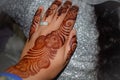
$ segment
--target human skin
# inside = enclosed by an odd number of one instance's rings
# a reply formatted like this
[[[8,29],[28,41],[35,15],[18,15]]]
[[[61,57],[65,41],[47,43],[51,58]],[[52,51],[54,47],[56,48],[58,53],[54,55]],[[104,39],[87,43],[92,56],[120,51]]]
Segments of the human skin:
[[[60,0],[55,0],[52,4],[48,9],[45,14],[43,18],[41,19],[40,15],[42,14],[43,8],[44,7],[39,7],[34,16],[33,19],[30,31],[28,40],[27,40],[24,48],[20,59],[18,63],[15,65],[7,69],[7,72],[15,74],[22,78],[24,80],[53,80],[61,71],[68,63],[76,48],[77,44],[76,32],[73,28],[75,22],[77,17],[78,10],[79,10],[78,6],[74,5],[71,4],[73,3],[69,0],[67,0],[62,6],[62,1]],[[42,21],[46,21],[50,23],[46,26],[41,26],[40,23]]]

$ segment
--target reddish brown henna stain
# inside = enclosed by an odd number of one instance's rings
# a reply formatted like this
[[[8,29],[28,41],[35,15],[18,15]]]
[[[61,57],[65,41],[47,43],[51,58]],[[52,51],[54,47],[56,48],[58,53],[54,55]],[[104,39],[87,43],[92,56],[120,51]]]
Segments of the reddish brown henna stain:
[[[60,28],[59,29],[59,35],[64,36],[64,37],[69,36],[69,34],[73,28],[75,22],[77,17],[77,15],[79,8],[76,6],[72,6],[68,12],[65,18],[62,23]]]
[[[45,19],[51,15],[54,14],[54,13],[59,6],[60,6],[62,2],[58,0],[55,0],[52,4],[48,9],[46,12],[45,17]]]
[[[62,14],[66,13],[69,9],[71,7],[72,3],[71,1],[66,1],[62,7],[58,10],[58,16],[60,16]]]
[[[77,35],[73,36],[71,40],[69,46],[70,44],[70,49],[67,55],[67,57],[66,61],[68,62],[73,54],[77,46],[77,40],[76,36]]]
[[[66,36],[68,36],[73,26],[77,15],[78,9],[78,7],[72,7],[69,11],[66,17],[63,22],[62,26],[58,30],[54,31],[49,34],[45,36],[43,35],[38,37],[35,42],[34,46],[26,53],[28,54],[24,56],[19,62],[19,63],[14,66],[10,67],[7,71],[11,73],[15,74],[23,78],[27,78],[27,77],[35,75],[39,72],[40,72],[40,70],[44,68],[48,68],[50,66],[52,58],[53,60],[56,55],[57,51],[57,50],[61,48],[64,44],[66,39]],[[69,55],[71,55],[71,53],[74,49],[74,48],[72,45],[73,49],[70,51]],[[72,42],[75,40],[71,41]],[[34,30],[33,31],[34,33]]]
[[[34,47],[28,51],[28,54],[21,59],[19,63],[12,67],[8,69],[8,72],[10,72],[18,75],[23,78],[26,78],[33,75],[37,74],[40,70],[44,68],[48,68],[50,65],[50,60],[54,59],[54,58],[56,54],[58,49],[63,46],[63,45],[60,39],[57,35],[57,32],[55,31],[51,33],[46,36],[43,36],[43,35],[39,37],[36,39]]]
[[[29,39],[30,41],[31,37],[35,31],[35,26],[33,24],[30,29],[29,35]]]
[[[35,31],[37,25],[38,26],[39,26],[40,20],[40,16],[42,12],[42,9],[38,9],[35,14],[33,19],[32,23],[29,34],[29,41],[31,37]]]

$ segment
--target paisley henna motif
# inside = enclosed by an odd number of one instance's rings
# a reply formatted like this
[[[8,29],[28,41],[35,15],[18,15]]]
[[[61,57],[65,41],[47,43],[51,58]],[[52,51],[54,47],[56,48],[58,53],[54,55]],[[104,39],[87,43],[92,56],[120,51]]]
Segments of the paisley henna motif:
[[[52,4],[48,9],[46,12],[45,19],[46,21],[46,18],[53,14],[54,14],[54,13],[59,6],[60,6],[62,2],[58,0],[55,0]]]
[[[51,63],[51,59],[52,61],[55,57],[57,53],[57,50],[61,48],[65,43],[66,39],[66,37],[68,37],[70,32],[72,29],[75,22],[78,11],[78,7],[74,6],[68,11],[68,13],[63,22],[61,26],[58,30],[54,31],[53,31],[49,34],[45,36],[43,35],[39,36],[35,41],[34,46],[30,49],[29,50],[25,56],[19,61],[19,63],[14,66],[10,67],[7,71],[11,73],[15,74],[23,78],[27,78],[27,77],[35,75],[39,72],[40,72],[41,69],[44,69],[49,67]],[[74,44],[70,44],[70,45],[72,49],[70,50],[68,55],[70,55],[71,56],[76,46],[76,40],[74,37],[72,41],[71,39],[71,43],[72,43]],[[34,24],[38,22],[35,21],[39,19],[35,17],[33,22]],[[33,31],[34,33],[34,28]]]

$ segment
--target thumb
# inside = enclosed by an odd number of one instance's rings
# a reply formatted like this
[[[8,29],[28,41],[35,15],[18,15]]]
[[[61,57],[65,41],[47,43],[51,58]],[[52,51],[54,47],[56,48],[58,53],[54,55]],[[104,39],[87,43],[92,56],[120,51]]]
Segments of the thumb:
[[[74,28],[70,33],[69,38],[66,45],[66,50],[65,54],[66,52],[65,56],[66,62],[70,62],[69,61],[75,50],[77,46],[77,41],[76,32]]]

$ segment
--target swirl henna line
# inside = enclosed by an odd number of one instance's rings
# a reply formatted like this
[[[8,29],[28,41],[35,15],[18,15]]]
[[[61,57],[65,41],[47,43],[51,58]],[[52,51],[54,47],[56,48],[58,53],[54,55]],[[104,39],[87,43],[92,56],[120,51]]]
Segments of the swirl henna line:
[[[31,48],[33,49],[29,49],[28,53],[31,53],[31,51],[35,53],[33,54],[38,53],[38,51],[39,50],[39,52],[42,52],[42,50],[41,49],[35,50],[36,49]]]
[[[66,27],[61,27],[61,32],[67,35],[68,37],[67,33],[68,35],[71,30],[70,28],[65,26]],[[63,26],[64,26],[64,25],[63,24]]]
[[[31,56],[28,56],[32,54],[33,56],[32,57],[37,57],[41,55],[42,55],[43,51],[41,51],[37,52],[39,51],[31,53],[33,51],[27,53],[29,54],[25,57],[29,57]],[[41,53],[41,54],[40,55],[40,53]],[[35,55],[33,55],[33,54],[34,54]]]
[[[23,57],[20,61],[19,63],[12,67],[8,69],[8,73],[9,72],[16,74],[21,77],[24,78],[28,78],[26,77],[32,76],[38,73],[41,69],[46,68],[48,68],[50,65],[50,60],[54,59],[55,56],[57,52],[57,48],[58,50],[63,45],[60,39],[59,37],[58,39],[57,33],[57,31],[54,31],[52,32],[46,36],[41,36],[37,38],[39,39],[36,39],[34,47],[28,51],[28,54]],[[46,43],[42,46],[38,46],[40,42],[42,42]],[[56,39],[58,40],[52,41],[50,40],[53,40]],[[37,53],[38,51],[38,55]],[[44,38],[41,38],[42,37]]]
[[[73,27],[74,24],[77,17],[77,15],[79,8],[76,6],[72,6],[69,10],[64,20],[63,19],[63,23],[62,23],[60,28],[59,29],[60,32],[62,36],[66,37],[67,36],[68,36]],[[68,23],[72,25],[70,25],[66,24]]]
[[[37,58],[43,54],[47,54],[50,56],[54,56],[52,55],[55,53],[53,53],[50,55],[47,53],[51,53],[49,51],[51,50],[49,50],[46,48],[41,51],[42,52],[34,53],[32,51],[32,54],[35,54],[31,56],[31,54],[26,55],[25,58],[29,57],[30,58]],[[44,52],[45,51],[47,52]],[[40,53],[42,54],[39,54]]]
[[[62,35],[67,36],[69,36],[69,32],[68,32],[64,29],[62,29],[60,30]]]
[[[46,12],[45,17],[45,21],[46,19],[46,18],[53,14],[62,3],[61,1],[57,0],[55,0],[52,4],[48,9]]]
[[[61,35],[65,38],[68,36],[69,36],[70,29],[69,31],[66,29],[62,27],[59,29]]]
[[[31,75],[36,75],[34,74],[38,73],[38,71],[42,68],[47,68],[50,64],[50,60],[46,58],[47,59],[43,59],[47,56],[42,56],[45,57],[40,59],[42,60],[39,60],[34,58],[26,61],[28,61],[28,63],[25,63],[26,59],[27,59],[29,58],[25,58],[21,60],[24,62],[19,62],[22,64],[17,64],[17,65],[9,69],[8,72],[10,72],[18,75],[23,78],[26,78],[30,76]],[[31,65],[31,63],[33,63],[34,61],[34,64]],[[24,67],[28,67],[25,69],[24,68]],[[28,64],[26,65],[24,66],[24,64]],[[12,70],[16,69],[15,70],[15,71]],[[44,63],[45,63],[45,64],[44,65]],[[20,65],[21,65],[21,66],[20,67]],[[23,66],[23,67],[22,68],[22,66]]]
[[[62,45],[63,45],[65,41],[65,37],[61,35],[59,31],[57,31],[57,33],[60,39],[61,39]]]
[[[72,27],[74,24],[74,23],[76,19],[79,8],[76,6],[74,6],[71,8],[70,9],[63,22],[61,25],[61,26],[57,32],[58,35],[62,41],[62,44],[65,40],[66,36],[69,36],[70,30],[71,32]],[[68,25],[67,27],[66,23],[70,20],[72,20],[74,22],[70,24],[73,24],[73,25]],[[71,14],[73,15],[68,15]],[[73,13],[74,11],[74,15]]]

